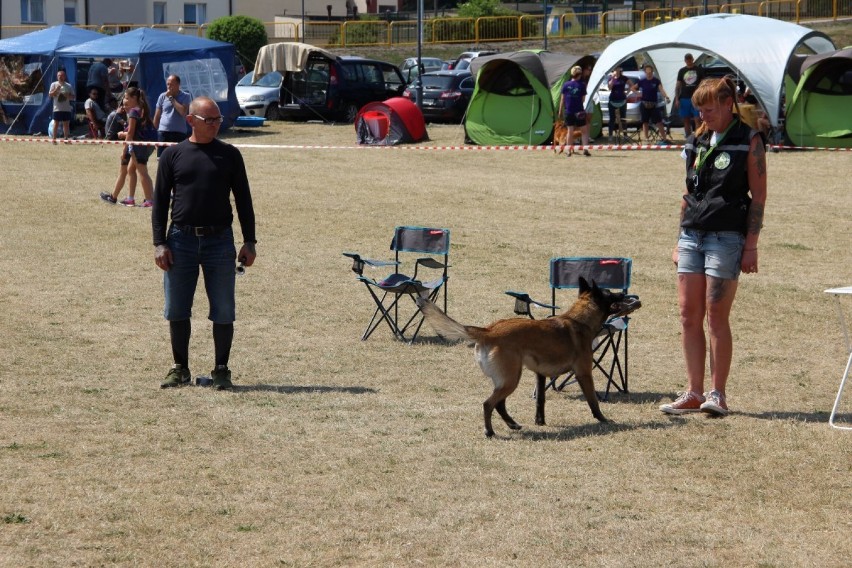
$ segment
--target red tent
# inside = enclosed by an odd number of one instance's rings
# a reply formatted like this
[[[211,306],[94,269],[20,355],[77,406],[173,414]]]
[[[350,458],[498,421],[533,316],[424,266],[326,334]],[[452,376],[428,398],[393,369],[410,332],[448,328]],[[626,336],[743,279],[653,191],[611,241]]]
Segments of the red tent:
[[[359,144],[376,145],[394,145],[402,143],[419,142],[428,139],[423,116],[419,108],[407,98],[395,97],[382,102],[372,102],[363,106],[356,117],[355,123],[355,129]]]

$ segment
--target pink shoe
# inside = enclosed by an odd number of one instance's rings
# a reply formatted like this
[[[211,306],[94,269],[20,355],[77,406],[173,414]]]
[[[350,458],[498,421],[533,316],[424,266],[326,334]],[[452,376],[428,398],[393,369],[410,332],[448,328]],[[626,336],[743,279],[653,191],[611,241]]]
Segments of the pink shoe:
[[[135,204],[135,199],[132,197],[127,197],[123,199],[119,202],[119,203],[125,206],[132,207],[133,207],[137,204]]]
[[[659,410],[667,414],[678,415],[687,413],[698,412],[703,409],[702,405],[705,401],[705,397],[687,390],[686,392],[680,394],[678,398],[672,403],[660,405]]]
[[[141,207],[146,208],[150,208],[154,205],[153,204],[152,200],[151,200],[145,199],[147,200],[144,200],[141,206]]]

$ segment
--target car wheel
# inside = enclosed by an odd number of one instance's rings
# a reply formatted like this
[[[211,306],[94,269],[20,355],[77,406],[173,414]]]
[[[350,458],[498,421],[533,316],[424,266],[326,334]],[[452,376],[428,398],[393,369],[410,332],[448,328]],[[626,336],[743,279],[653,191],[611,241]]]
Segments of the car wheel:
[[[346,103],[343,108],[343,117],[346,123],[354,123],[358,113],[360,109],[355,103]]]
[[[269,104],[265,116],[266,119],[271,121],[274,120],[279,120],[281,119],[278,103],[274,102]]]

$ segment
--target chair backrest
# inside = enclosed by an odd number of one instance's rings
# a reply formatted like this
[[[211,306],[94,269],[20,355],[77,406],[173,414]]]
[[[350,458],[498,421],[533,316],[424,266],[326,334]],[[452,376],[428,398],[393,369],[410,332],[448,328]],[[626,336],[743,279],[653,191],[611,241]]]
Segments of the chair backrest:
[[[449,252],[450,234],[449,229],[408,226],[397,226],[395,230],[390,249],[397,253],[401,252],[424,253],[447,256]]]
[[[579,288],[579,277],[584,277],[590,284],[594,281],[599,288],[618,289],[627,294],[631,280],[632,258],[584,257],[559,257],[550,259],[550,284],[552,291],[552,304],[556,305],[556,289]]]
[[[435,269],[441,269],[443,283],[440,288],[445,312],[447,311],[447,301],[448,259],[450,244],[450,230],[445,228],[434,228],[414,226],[397,226],[394,231],[394,236],[391,243],[390,249],[395,252],[396,262],[400,261],[400,253],[414,253],[434,255],[443,257],[442,262],[427,257],[418,259],[415,265],[413,279],[418,280],[418,270],[420,266]],[[400,272],[398,263],[395,272]]]

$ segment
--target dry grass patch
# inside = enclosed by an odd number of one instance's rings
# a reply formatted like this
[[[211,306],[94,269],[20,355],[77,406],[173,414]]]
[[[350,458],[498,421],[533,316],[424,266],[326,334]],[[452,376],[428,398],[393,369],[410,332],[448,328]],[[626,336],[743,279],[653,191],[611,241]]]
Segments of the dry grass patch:
[[[238,283],[238,318],[232,361],[237,392],[219,393],[195,387],[162,393],[158,386],[170,363],[167,326],[162,319],[161,275],[153,263],[148,211],[105,205],[96,195],[113,184],[119,148],[0,143],[4,175],[0,179],[0,246],[8,267],[0,278],[4,366],[0,379],[0,464],[5,478],[0,498],[0,565],[339,566],[844,566],[851,556],[849,498],[852,487],[852,437],[825,424],[845,358],[834,305],[821,290],[850,282],[848,154],[802,153],[769,154],[770,186],[759,276],[744,276],[734,312],[735,354],[728,399],[735,413],[723,420],[665,418],[655,408],[684,386],[672,262],[683,171],[676,152],[595,152],[593,158],[556,158],[549,152],[460,152],[354,149],[327,150],[245,149],[258,217],[259,260]],[[632,321],[631,390],[601,407],[613,424],[597,425],[576,390],[549,395],[547,427],[534,427],[530,374],[508,406],[525,429],[513,434],[496,422],[497,441],[482,437],[481,406],[490,389],[466,346],[427,341],[410,346],[394,342],[383,329],[366,342],[358,341],[373,306],[340,252],[348,249],[384,258],[394,225],[439,225],[452,229],[450,313],[464,323],[481,324],[512,314],[507,288],[547,297],[547,260],[554,255],[622,255],[634,258],[634,290],[645,304]],[[235,143],[351,145],[355,137],[351,127],[281,123],[227,137]],[[206,374],[213,364],[206,300],[199,294],[190,359],[194,374]],[[462,144],[460,127],[429,128],[435,145]]]

